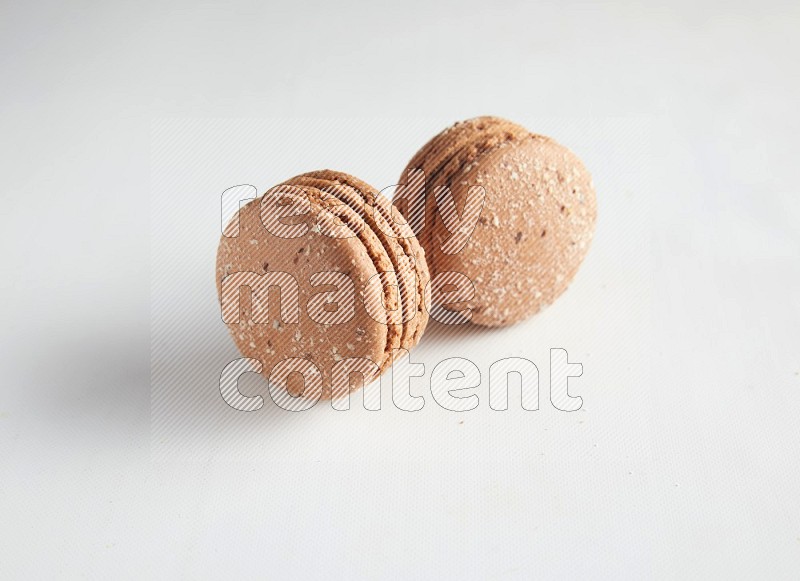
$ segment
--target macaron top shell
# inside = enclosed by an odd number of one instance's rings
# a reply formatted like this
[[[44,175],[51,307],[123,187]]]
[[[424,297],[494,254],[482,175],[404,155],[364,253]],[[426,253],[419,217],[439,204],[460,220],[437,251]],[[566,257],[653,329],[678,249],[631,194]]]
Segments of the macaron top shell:
[[[424,195],[424,217],[411,216],[410,221],[418,227],[418,237],[423,244],[432,278],[447,272],[460,272],[474,284],[474,298],[462,304],[471,310],[472,323],[488,326],[503,326],[516,323],[542,310],[564,292],[574,277],[589,248],[596,222],[596,201],[591,176],[577,156],[550,138],[533,134],[520,126],[498,118],[484,117],[459,123],[438,135],[421,149],[404,171],[396,199]],[[443,187],[448,187],[458,212],[463,214],[470,188],[482,186],[486,197],[474,229],[459,252],[444,251],[452,234],[443,222],[434,192]],[[425,174],[413,174],[414,169],[421,169]]]

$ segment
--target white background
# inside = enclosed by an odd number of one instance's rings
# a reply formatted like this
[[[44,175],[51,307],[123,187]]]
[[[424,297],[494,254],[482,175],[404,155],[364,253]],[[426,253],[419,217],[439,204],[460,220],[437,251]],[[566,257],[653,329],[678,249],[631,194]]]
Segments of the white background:
[[[0,8],[0,153],[4,180],[0,235],[7,264],[1,283],[3,393],[0,397],[0,577],[222,578],[564,578],[796,578],[800,567],[800,244],[796,154],[800,9],[791,3],[573,4],[406,3],[393,5],[143,4],[33,3]],[[484,371],[493,357],[527,353],[544,376],[540,411],[491,412],[483,395],[479,409],[459,415],[437,408],[424,381],[415,386],[427,407],[414,415],[392,409],[338,412],[322,407],[289,417],[274,410],[225,416],[209,374],[217,358],[236,356],[230,342],[204,309],[213,297],[213,267],[219,194],[242,181],[265,188],[300,171],[328,167],[348,171],[380,188],[391,185],[416,148],[451,121],[482,114],[501,115],[559,139],[580,154],[597,180],[600,210],[597,236],[586,263],[568,294],[541,316],[508,331],[449,334],[431,328],[415,353],[429,370],[444,356],[469,357]],[[191,393],[169,438],[151,436],[151,321],[163,298],[182,289],[171,344],[181,356],[203,346],[203,359],[172,385]],[[546,377],[548,348],[565,346],[585,370],[569,387],[584,399],[583,410],[566,415],[549,406]],[[157,273],[174,264],[167,288]]]

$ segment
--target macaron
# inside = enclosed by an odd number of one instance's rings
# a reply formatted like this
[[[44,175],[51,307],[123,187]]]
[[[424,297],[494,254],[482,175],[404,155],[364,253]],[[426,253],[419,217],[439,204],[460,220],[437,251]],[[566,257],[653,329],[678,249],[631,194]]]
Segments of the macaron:
[[[590,247],[597,219],[596,196],[591,176],[579,158],[567,148],[550,138],[532,133],[520,125],[495,117],[481,117],[457,123],[438,134],[420,149],[403,171],[393,201],[405,214],[425,251],[432,281],[458,272],[471,282],[470,298],[460,304],[473,323],[490,327],[511,325],[538,313],[562,295],[574,278]]]
[[[410,227],[402,221],[388,199],[363,181],[342,172],[324,170],[298,175],[276,186],[240,209],[225,231],[218,248],[216,278],[223,318],[242,356],[258,360],[271,385],[285,390],[289,395],[328,399],[346,394],[375,380],[390,367],[395,357],[417,344],[427,324],[428,316],[423,299],[429,276],[424,251]]]

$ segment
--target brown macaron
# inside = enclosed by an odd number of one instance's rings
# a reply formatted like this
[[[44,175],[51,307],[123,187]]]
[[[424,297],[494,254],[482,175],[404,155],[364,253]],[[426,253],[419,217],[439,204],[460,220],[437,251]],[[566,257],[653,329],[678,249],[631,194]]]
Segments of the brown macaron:
[[[437,276],[448,278],[452,272],[463,274],[474,286],[474,296],[461,304],[471,312],[471,322],[485,326],[503,326],[513,324],[531,316],[550,304],[566,290],[587,253],[594,233],[597,213],[595,193],[590,175],[580,160],[570,151],[550,138],[534,134],[512,122],[493,117],[480,117],[457,123],[431,139],[410,161],[403,173],[393,201],[404,210],[425,251],[430,274],[436,285]],[[448,190],[452,205],[448,206]]]
[[[422,300],[429,277],[424,252],[409,226],[393,222],[393,209],[389,201],[371,186],[345,173],[323,170],[300,175],[268,190],[264,195],[245,205],[231,222],[221,240],[217,257],[217,284],[223,316],[242,355],[262,362],[262,374],[293,396],[332,398],[341,396],[378,378],[391,364],[399,349],[409,349],[416,345],[429,319]]]

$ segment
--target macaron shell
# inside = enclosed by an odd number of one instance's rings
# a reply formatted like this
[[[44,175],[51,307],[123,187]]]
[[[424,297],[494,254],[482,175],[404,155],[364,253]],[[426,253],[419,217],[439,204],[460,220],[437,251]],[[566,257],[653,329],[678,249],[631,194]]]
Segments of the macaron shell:
[[[469,188],[475,185],[483,186],[486,193],[485,205],[474,231],[463,249],[453,256],[437,252],[434,272],[450,271],[463,272],[475,285],[475,298],[468,303],[472,308],[472,322],[488,326],[509,325],[537,313],[563,293],[571,282],[588,250],[596,223],[596,201],[591,177],[582,163],[572,152],[548,138],[531,135],[528,139],[480,152],[476,158],[463,161],[463,168],[442,180],[450,189],[457,207],[463,208]],[[432,248],[439,248],[449,235],[442,222],[434,222]]]
[[[236,238],[222,237],[217,256],[217,287],[221,297],[223,278],[234,272],[287,272],[298,280],[299,322],[289,323],[283,321],[277,308],[277,302],[270,297],[269,320],[265,323],[253,323],[251,302],[247,298],[241,301],[242,315],[237,323],[227,324],[241,355],[262,361],[262,375],[268,377],[276,364],[290,357],[306,358],[314,362],[322,374],[323,398],[331,398],[331,368],[341,357],[364,357],[381,364],[386,356],[388,339],[385,325],[369,316],[360,297],[355,297],[353,318],[336,325],[323,325],[309,318],[306,308],[310,299],[320,291],[311,285],[310,278],[314,273],[341,272],[350,275],[356,289],[363,289],[377,272],[375,261],[357,235],[338,239],[327,236],[312,226],[329,217],[315,196],[309,196],[310,210],[306,216],[307,234],[298,238],[280,238],[270,233],[261,221],[261,197],[249,203],[239,211],[240,232]],[[294,396],[299,382],[285,386]]]

